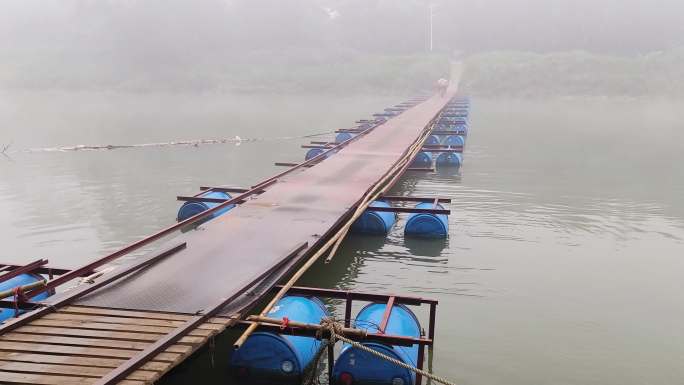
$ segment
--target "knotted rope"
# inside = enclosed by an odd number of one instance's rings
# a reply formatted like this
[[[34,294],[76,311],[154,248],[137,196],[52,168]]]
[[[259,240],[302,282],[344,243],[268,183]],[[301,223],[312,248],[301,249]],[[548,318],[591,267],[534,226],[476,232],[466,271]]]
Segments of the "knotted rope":
[[[426,371],[407,364],[401,361],[370,348],[358,342],[352,340],[342,335],[343,329],[342,324],[329,317],[325,317],[321,322],[322,327],[317,334],[318,337],[322,336],[322,331],[327,330],[330,334],[329,343],[334,345],[337,339],[352,346],[391,363],[439,383],[446,385],[456,385],[454,382]]]

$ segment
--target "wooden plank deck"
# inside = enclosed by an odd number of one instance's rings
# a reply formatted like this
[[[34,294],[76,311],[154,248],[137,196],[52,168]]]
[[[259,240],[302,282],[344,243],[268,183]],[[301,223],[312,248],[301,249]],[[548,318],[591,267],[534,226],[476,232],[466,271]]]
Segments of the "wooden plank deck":
[[[77,385],[92,384],[128,359],[152,344],[192,317],[184,314],[121,310],[82,306],[68,306],[0,336],[0,384]],[[127,377],[120,385],[139,385],[152,384],[175,366],[187,358],[209,340],[230,325],[231,319],[219,317],[206,322]]]

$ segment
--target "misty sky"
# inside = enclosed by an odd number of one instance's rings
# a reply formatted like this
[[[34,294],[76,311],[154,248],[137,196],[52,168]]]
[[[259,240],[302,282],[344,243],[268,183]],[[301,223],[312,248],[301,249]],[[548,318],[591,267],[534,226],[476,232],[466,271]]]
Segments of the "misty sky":
[[[76,84],[95,86],[99,83],[118,84],[156,77],[173,80],[181,76],[198,84],[218,83],[209,74],[226,77],[246,76],[244,69],[257,64],[292,69],[296,63],[339,63],[372,55],[412,55],[426,53],[428,45],[429,0],[8,0],[0,0],[0,85],[42,87]],[[545,52],[579,50],[616,55],[635,55],[684,46],[684,4],[681,0],[434,0],[434,52],[449,54],[457,50],[469,53],[504,50]],[[228,70],[229,65],[242,65],[241,70]]]
[[[404,0],[36,0],[3,0],[0,4],[0,44],[5,56],[39,49],[49,54],[72,49],[102,54],[108,51],[129,51],[133,55],[147,53],[166,55],[165,60],[183,53],[227,49],[268,49],[290,47],[367,50],[407,53],[425,51],[428,12],[427,1]],[[468,51],[503,49],[549,51],[580,49],[616,53],[634,53],[665,49],[684,44],[684,2],[676,0],[435,0],[435,43],[439,50],[462,49]]]

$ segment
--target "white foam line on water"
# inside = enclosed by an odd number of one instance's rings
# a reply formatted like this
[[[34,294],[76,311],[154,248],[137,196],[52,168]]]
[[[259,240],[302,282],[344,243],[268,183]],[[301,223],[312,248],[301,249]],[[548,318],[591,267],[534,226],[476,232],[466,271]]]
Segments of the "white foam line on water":
[[[207,139],[185,140],[175,141],[144,143],[140,144],[106,145],[77,145],[56,147],[34,148],[23,150],[23,152],[58,152],[79,151],[110,150],[129,148],[142,148],[157,147],[180,146],[193,146],[221,144],[233,144],[237,146],[243,143],[253,142],[274,141],[281,141],[298,139],[314,137],[326,135],[334,133],[332,130],[324,132],[297,136],[290,136],[266,138],[241,138],[239,135],[231,138]],[[1,154],[6,154],[3,150]]]

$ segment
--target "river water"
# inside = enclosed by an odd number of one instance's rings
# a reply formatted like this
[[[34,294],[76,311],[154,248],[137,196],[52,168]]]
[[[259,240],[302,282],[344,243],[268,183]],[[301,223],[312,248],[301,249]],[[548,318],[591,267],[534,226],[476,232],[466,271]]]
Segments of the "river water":
[[[317,264],[300,283],[322,287],[409,294],[439,299],[436,344],[429,363],[433,371],[462,385],[597,384],[671,384],[684,382],[684,301],[681,293],[684,255],[684,102],[610,98],[533,100],[498,100],[473,97],[471,111],[471,130],[461,170],[405,176],[395,193],[452,197],[449,237],[447,241],[408,241],[402,237],[403,217],[388,238],[351,236],[330,265]],[[75,267],[173,223],[178,205],[175,195],[195,193],[199,185],[247,186],[281,170],[273,162],[302,160],[304,151],[299,145],[310,139],[290,138],[352,126],[353,121],[406,98],[361,96],[193,95],[58,93],[0,94],[0,144],[12,142],[8,157],[0,157],[0,260],[26,262],[45,256],[55,266]],[[175,370],[166,383],[229,384],[225,364],[230,333],[222,337],[212,359],[207,351]],[[124,144],[237,136],[259,141],[194,147],[181,146],[92,151],[28,152],[24,149],[84,144]],[[424,308],[416,310],[425,321]]]

